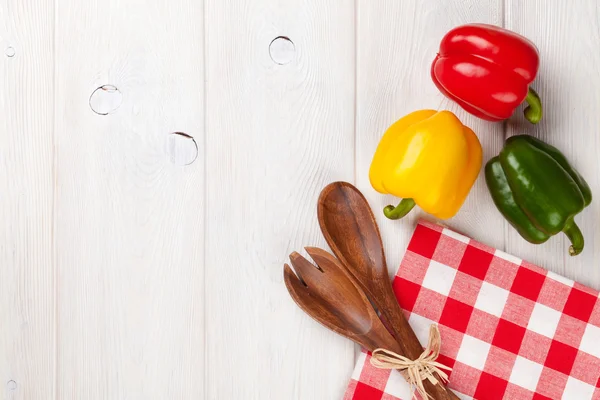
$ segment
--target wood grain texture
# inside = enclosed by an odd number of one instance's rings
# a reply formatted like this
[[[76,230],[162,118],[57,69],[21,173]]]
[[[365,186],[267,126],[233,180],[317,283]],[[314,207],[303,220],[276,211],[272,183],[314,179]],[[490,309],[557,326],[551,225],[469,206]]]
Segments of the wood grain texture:
[[[382,135],[391,124],[406,114],[419,109],[447,109],[455,113],[463,123],[473,129],[478,136],[484,151],[484,163],[501,149],[503,141],[503,123],[492,124],[476,118],[465,112],[457,105],[444,97],[437,89],[430,78],[430,68],[444,33],[458,25],[475,21],[502,25],[502,0],[426,1],[380,1],[358,0],[357,48],[356,168],[357,186],[367,197],[378,221],[383,239],[391,276],[399,264],[418,219],[422,217],[446,224],[489,245],[504,248],[504,221],[491,202],[483,176],[479,176],[463,207],[455,217],[447,221],[439,221],[425,214],[417,207],[406,217],[399,221],[389,221],[383,215],[382,209],[386,204],[397,204],[398,198],[380,195],[369,184],[368,173],[373,154]]]
[[[353,368],[353,344],[320,326],[296,306],[285,289],[282,270],[283,264],[291,252],[312,245],[324,247],[316,216],[318,193],[328,183],[335,180],[353,180],[353,168],[355,56],[354,7],[345,1],[291,0],[284,3],[277,0],[206,0],[207,42],[207,139],[206,156],[207,174],[206,269],[207,399],[336,399],[343,393]],[[288,36],[295,45],[294,55],[286,65],[271,60],[269,45],[277,36]]]
[[[0,398],[8,400],[35,399],[52,399],[54,392],[54,313],[53,238],[54,172],[53,168],[54,68],[53,40],[54,2],[49,0],[24,3],[20,0],[0,1],[0,237]]]
[[[381,207],[398,199],[376,193],[368,183],[368,170],[374,150],[385,129],[400,117],[419,108],[449,109],[476,132],[484,148],[484,162],[499,152],[506,136],[529,133],[560,148],[586,178],[595,196],[600,196],[600,132],[600,77],[600,7],[595,0],[427,0],[329,0],[3,0],[0,4],[0,257],[0,398],[9,400],[134,399],[336,399],[342,396],[353,366],[355,346],[312,321],[292,301],[283,284],[282,266],[289,253],[311,245],[326,248],[316,219],[318,194],[326,184],[339,179],[355,183],[368,199],[379,223],[391,275],[398,265],[419,217],[428,217],[416,209],[403,221],[390,221],[382,216]],[[520,108],[507,124],[493,124],[472,117],[439,93],[429,77],[430,66],[445,31],[465,22],[486,22],[507,27],[528,37],[541,49],[541,68],[534,86],[544,100],[545,118],[537,127],[524,123]],[[493,205],[481,174],[459,214],[445,224],[486,243],[600,290],[600,234],[596,226],[600,216],[600,197],[576,218],[587,240],[584,252],[569,258],[565,237],[555,237],[540,247],[527,243],[505,221]]]
[[[185,399],[204,398],[203,259],[204,224],[203,115],[203,3],[195,0],[95,1],[62,0],[57,3],[56,40],[56,254],[58,277],[57,399]],[[185,167],[171,163],[178,160],[168,136],[177,130],[193,136],[200,147],[200,159]],[[113,98],[114,90],[98,94],[108,97],[91,103],[113,113],[102,115],[92,112],[88,99],[95,89],[106,84],[114,85],[122,94],[122,102]]]
[[[406,319],[393,290],[384,254],[383,244],[374,215],[364,195],[354,186],[346,182],[334,182],[324,188],[320,195],[318,203],[318,218],[322,233],[334,256],[334,267],[344,269],[346,273],[371,301],[367,308],[378,310],[378,314],[373,314],[377,320],[371,325],[380,325],[384,332],[388,328],[391,335],[392,346],[383,342],[363,345],[369,352],[381,347],[413,360],[418,359],[423,352],[423,347]],[[423,383],[424,389],[431,397],[438,400],[458,398],[443,385],[443,380],[436,376],[440,384],[434,384],[429,381]],[[294,268],[308,286],[308,292],[312,293],[311,286],[294,264]],[[331,302],[341,308],[340,299],[346,297],[339,295]],[[326,276],[327,270],[321,264],[317,263],[325,273],[321,277]],[[363,321],[369,321],[369,317],[358,318]],[[379,318],[386,322],[385,326],[379,323]],[[286,286],[290,286],[286,279]],[[363,343],[355,340],[359,344]]]
[[[525,2],[514,0],[506,0],[506,27],[524,35],[536,43],[541,55],[541,64],[538,76],[533,86],[543,99],[544,117],[537,127],[527,124],[520,111],[507,125],[507,136],[518,134],[531,134],[557,147],[581,173],[591,187],[594,198],[591,205],[575,218],[585,237],[585,247],[582,253],[574,258],[568,255],[569,240],[561,233],[542,245],[534,246],[525,241],[512,228],[507,230],[507,250],[515,255],[600,290],[600,270],[597,263],[600,258],[600,232],[597,227],[600,216],[600,165],[597,160],[600,147],[600,97],[598,71],[600,67],[600,55],[597,50],[600,46],[600,3],[593,0],[570,2],[555,0],[533,0]]]

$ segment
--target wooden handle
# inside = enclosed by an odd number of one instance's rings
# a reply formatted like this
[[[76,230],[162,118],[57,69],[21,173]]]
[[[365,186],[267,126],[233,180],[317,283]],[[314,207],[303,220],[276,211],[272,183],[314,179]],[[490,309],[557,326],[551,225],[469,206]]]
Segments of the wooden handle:
[[[398,353],[413,360],[418,358],[423,353],[423,348],[414,332],[411,328],[392,292],[392,296],[388,296],[384,299],[377,299],[376,307],[379,309],[385,321],[384,322],[396,339]],[[432,396],[434,400],[461,400],[453,393],[442,383],[435,385],[428,381],[424,381],[424,386],[428,394]],[[439,376],[438,381],[442,382]],[[391,299],[388,303],[387,299]]]

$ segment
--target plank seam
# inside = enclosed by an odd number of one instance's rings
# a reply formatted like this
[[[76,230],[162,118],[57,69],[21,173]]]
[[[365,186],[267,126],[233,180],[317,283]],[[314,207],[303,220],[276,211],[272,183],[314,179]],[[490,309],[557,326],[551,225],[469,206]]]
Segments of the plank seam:
[[[53,187],[52,209],[51,222],[52,226],[51,231],[51,262],[53,286],[53,321],[54,325],[53,334],[53,354],[52,391],[54,400],[59,399],[58,368],[58,340],[59,330],[58,317],[59,313],[58,294],[58,268],[56,242],[57,232],[57,181],[58,177],[56,140],[57,110],[57,78],[57,62],[56,51],[57,47],[58,7],[58,1],[54,0],[54,5],[53,9],[54,13],[53,19],[54,23],[52,44],[53,62],[53,105],[52,126],[53,130],[52,135],[52,165]]]
[[[202,85],[203,91],[203,147],[202,151],[203,161],[203,184],[204,188],[203,193],[203,221],[202,256],[203,260],[202,267],[202,280],[203,284],[202,305],[203,332],[202,349],[204,357],[203,376],[203,387],[204,399],[208,398],[208,366],[207,337],[207,314],[206,310],[207,298],[206,270],[207,258],[207,234],[208,200],[207,153],[208,140],[207,129],[207,120],[208,116],[207,109],[207,78],[208,74],[207,51],[207,42],[208,32],[207,27],[206,8],[207,0],[202,1],[203,38],[202,45],[203,69],[203,81]]]

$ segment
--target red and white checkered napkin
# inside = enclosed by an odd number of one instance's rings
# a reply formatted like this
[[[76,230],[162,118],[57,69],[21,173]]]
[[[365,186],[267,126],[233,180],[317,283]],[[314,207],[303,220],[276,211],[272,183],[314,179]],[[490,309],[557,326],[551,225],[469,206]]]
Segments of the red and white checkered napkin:
[[[417,226],[393,283],[396,295],[412,327],[424,346],[427,342],[429,325],[438,323],[442,339],[440,362],[452,368],[449,386],[462,399],[512,399],[516,400],[543,399],[600,399],[600,301],[598,292],[437,225],[422,221]],[[378,369],[370,365],[368,353],[362,352],[343,400],[411,400],[412,394],[409,386],[398,372]]]

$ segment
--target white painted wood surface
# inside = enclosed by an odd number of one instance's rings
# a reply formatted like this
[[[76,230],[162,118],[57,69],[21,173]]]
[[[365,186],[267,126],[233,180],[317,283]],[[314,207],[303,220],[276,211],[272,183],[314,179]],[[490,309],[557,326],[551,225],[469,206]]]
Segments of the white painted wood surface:
[[[357,110],[357,161],[356,165],[357,185],[369,200],[377,218],[383,238],[389,265],[396,268],[399,264],[418,219],[423,218],[444,223],[455,229],[490,245],[500,248],[504,246],[504,220],[492,203],[482,173],[476,182],[461,211],[451,220],[439,221],[416,208],[406,218],[399,221],[388,221],[381,211],[386,204],[396,204],[398,200],[391,196],[382,196],[371,188],[368,176],[370,162],[383,132],[396,120],[413,111],[421,109],[449,109],[477,133],[484,150],[484,161],[496,155],[503,146],[503,123],[491,124],[472,116],[442,95],[431,81],[430,74],[431,64],[438,50],[440,41],[444,34],[455,26],[474,21],[502,25],[502,3],[498,0],[438,1],[424,6],[422,0],[398,1],[392,0],[378,1],[360,0],[358,4]]]
[[[54,232],[55,228],[54,205],[55,170],[54,155],[54,60],[53,42],[54,22],[53,16],[54,0],[42,0],[25,4],[17,0],[0,2],[0,86],[0,256],[0,398],[9,400],[18,399],[44,399],[53,397],[55,352],[55,293]]]
[[[390,266],[397,266],[418,217],[426,216],[415,210],[407,220],[391,222],[381,218],[380,208],[395,199],[377,194],[370,187],[367,174],[372,155],[383,131],[399,117],[420,108],[450,109],[478,133],[487,159],[498,153],[506,136],[530,133],[559,147],[583,173],[597,197],[600,192],[600,93],[600,54],[600,10],[595,0],[441,0],[435,1],[203,0],[5,0],[0,3],[0,163],[0,399],[262,399],[340,399],[354,364],[354,346],[313,322],[293,304],[282,283],[282,265],[288,253],[308,245],[324,246],[316,221],[315,202],[321,187],[334,180],[351,180],[364,192],[378,215]],[[534,86],[544,99],[545,118],[537,128],[524,123],[519,111],[509,122],[492,124],[474,118],[440,95],[429,78],[429,68],[442,35],[453,26],[474,21],[503,25],[532,39],[539,47],[543,65]],[[496,211],[481,175],[459,215],[444,223],[486,243],[600,289],[599,199],[577,218],[586,238],[586,250],[576,258],[568,257],[566,239],[558,237],[539,247],[524,242]]]
[[[54,242],[56,283],[56,399],[200,399],[204,392],[204,270],[203,266],[204,220],[204,164],[200,161],[184,167],[171,163],[170,133],[181,131],[194,137],[204,159],[204,109],[203,4],[197,0],[109,1],[71,1],[56,2],[54,167],[56,171],[55,186]],[[88,101],[94,89],[106,84],[114,85],[122,92],[122,103],[114,112],[104,116],[93,112]],[[119,104],[110,99],[115,93],[107,92],[105,101],[92,103],[107,112]]]
[[[354,348],[352,344],[317,325],[292,302],[283,283],[282,267],[289,253],[309,245],[325,246],[316,221],[316,203],[320,190],[332,180],[352,180],[354,175],[355,36],[354,9],[343,0],[317,1],[291,0],[284,3],[274,0],[206,1],[206,61],[207,71],[206,102],[206,265],[206,399],[333,399],[341,396],[354,363]],[[295,45],[295,56],[287,65],[274,64],[269,51],[270,41],[279,36],[288,36]],[[279,50],[274,59],[281,59]]]
[[[600,55],[597,50],[600,46],[600,2],[593,0],[578,0],[574,2],[565,2],[558,0],[540,0],[532,1],[506,0],[506,27],[531,38],[539,48],[541,59],[540,71],[534,85],[541,97],[544,105],[544,118],[536,128],[527,127],[523,118],[516,118],[507,125],[506,135],[529,133],[559,148],[587,180],[595,197],[591,205],[575,219],[583,233],[586,241],[584,252],[576,257],[571,257],[566,253],[570,242],[564,235],[553,238],[541,246],[531,246],[512,230],[507,230],[506,247],[508,252],[600,290],[600,232],[598,225],[600,218],[600,163],[598,159],[600,143]]]

